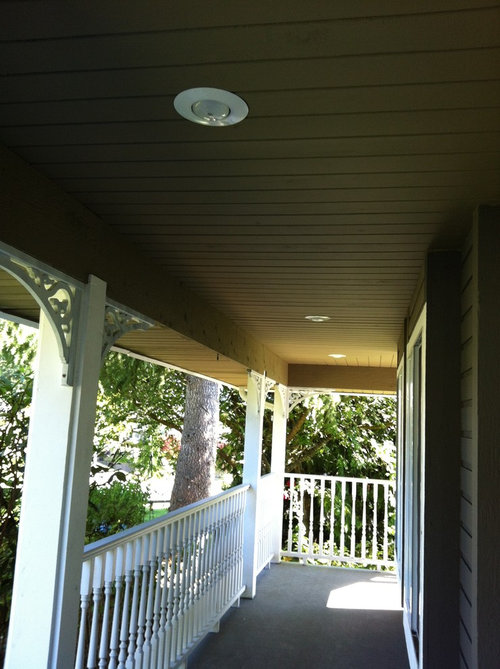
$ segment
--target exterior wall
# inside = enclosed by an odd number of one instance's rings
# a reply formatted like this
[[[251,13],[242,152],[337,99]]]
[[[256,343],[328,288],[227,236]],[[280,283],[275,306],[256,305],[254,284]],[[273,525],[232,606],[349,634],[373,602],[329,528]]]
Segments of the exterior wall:
[[[461,667],[469,669],[487,669],[498,666],[500,654],[500,543],[499,503],[500,477],[500,449],[498,443],[500,431],[500,413],[498,403],[498,393],[500,385],[500,357],[498,348],[500,328],[500,207],[480,207],[476,213],[472,234],[465,244],[462,265],[462,317],[461,452],[460,637]]]
[[[475,414],[477,406],[475,406],[476,364],[477,329],[476,318],[476,299],[477,261],[471,233],[464,246],[462,261],[461,330],[461,452],[460,475],[461,486],[460,493],[460,548],[459,571],[460,575],[459,608],[460,666],[469,669],[476,666],[473,660],[474,617],[473,604],[475,600],[475,585],[473,577],[473,545],[477,537],[475,513],[477,509],[477,493],[474,478],[477,474],[477,464],[474,451]]]
[[[423,595],[422,652],[421,665],[427,669],[458,666],[458,584],[459,468],[460,400],[460,337],[460,253],[453,251],[430,253],[427,264],[426,285],[427,306],[425,360],[425,403],[423,465],[423,557],[422,561]]]
[[[423,277],[409,311],[406,354],[409,366],[415,365],[416,347],[421,336],[421,369],[417,380],[408,372],[399,388],[400,407],[407,407],[399,415],[400,428],[406,417],[406,438],[400,457],[404,463],[406,486],[404,492],[405,500],[400,500],[398,527],[403,527],[406,539],[397,543],[403,549],[402,564],[405,616],[405,629],[411,666],[430,668],[456,667],[459,663],[459,577],[458,562],[459,544],[460,456],[458,446],[460,435],[460,289],[461,257],[459,251],[441,251],[429,253]],[[419,494],[411,490],[418,478]],[[401,468],[398,486],[403,484]],[[404,367],[404,359],[400,365],[400,375]],[[402,518],[400,505],[404,505],[404,514]],[[415,594],[418,589],[418,602]]]

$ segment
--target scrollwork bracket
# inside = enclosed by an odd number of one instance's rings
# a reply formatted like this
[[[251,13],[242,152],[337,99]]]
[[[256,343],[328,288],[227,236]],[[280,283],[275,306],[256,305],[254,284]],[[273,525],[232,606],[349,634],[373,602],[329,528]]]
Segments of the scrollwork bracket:
[[[153,326],[153,323],[145,320],[139,316],[127,312],[124,308],[111,304],[107,304],[105,308],[104,325],[102,352],[102,358],[103,360],[111,348],[118,339],[129,332],[137,330],[146,330]]]
[[[18,279],[21,284],[34,296],[43,311],[50,321],[56,333],[61,360],[63,365],[62,378],[63,383],[67,385],[73,385],[76,337],[82,292],[80,285],[73,284],[55,276],[49,271],[41,269],[4,252],[0,248],[0,263],[3,268]]]

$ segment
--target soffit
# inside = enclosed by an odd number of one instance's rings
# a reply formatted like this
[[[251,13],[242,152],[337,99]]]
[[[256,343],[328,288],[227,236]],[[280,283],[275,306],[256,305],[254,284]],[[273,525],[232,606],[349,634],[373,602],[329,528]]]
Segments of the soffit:
[[[162,3],[3,3],[0,52],[3,73],[0,140],[90,209],[152,264],[159,265],[288,363],[395,367],[398,337],[427,249],[459,245],[468,227],[475,205],[499,200],[499,24],[496,3],[463,2],[379,3],[323,2],[238,3],[230,8],[223,2],[166,5]],[[246,122],[232,128],[206,128],[191,124],[177,116],[171,102],[181,89],[202,85],[226,88],[244,97],[251,110]],[[317,313],[331,316],[328,324],[305,323],[304,316]],[[332,351],[348,354],[339,362],[327,357]]]

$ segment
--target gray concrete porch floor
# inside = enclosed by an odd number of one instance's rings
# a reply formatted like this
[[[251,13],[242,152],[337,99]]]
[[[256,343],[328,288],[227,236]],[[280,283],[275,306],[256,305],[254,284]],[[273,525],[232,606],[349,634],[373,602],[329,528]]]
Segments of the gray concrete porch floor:
[[[259,576],[256,599],[242,599],[240,607],[231,609],[222,620],[219,634],[208,635],[191,654],[188,661],[187,669],[320,669],[332,667],[342,669],[408,669],[398,585],[395,576],[386,572],[341,568],[313,567],[287,563],[274,564]]]

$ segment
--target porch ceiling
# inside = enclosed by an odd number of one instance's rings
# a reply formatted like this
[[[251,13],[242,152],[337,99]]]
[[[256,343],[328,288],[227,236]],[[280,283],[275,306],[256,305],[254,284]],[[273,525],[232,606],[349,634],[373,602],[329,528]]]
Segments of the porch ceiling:
[[[428,249],[460,244],[476,205],[499,200],[500,143],[499,12],[496,1],[438,0],[373,2],[265,0],[228,5],[226,1],[170,3],[123,0],[113,3],[3,2],[0,26],[0,66],[2,73],[0,141],[104,221],[116,238],[129,243],[139,259],[176,280],[230,320],[234,326],[289,364],[395,367],[397,340]],[[196,126],[176,115],[172,100],[182,89],[208,85],[233,91],[248,102],[249,117],[238,126],[223,128]],[[201,335],[195,342],[173,328],[122,344],[184,367],[196,349],[200,359],[189,368],[233,382],[237,379],[227,371],[212,372],[215,350]],[[24,297],[9,298],[9,280],[0,276],[0,310],[29,310]],[[246,361],[227,359],[227,367],[243,377]],[[305,315],[329,315],[327,324],[305,322]],[[16,242],[16,231],[3,230],[2,240]],[[58,267],[57,248],[45,258]],[[16,244],[32,254],[28,239]],[[331,352],[348,356],[338,361],[328,357]]]

